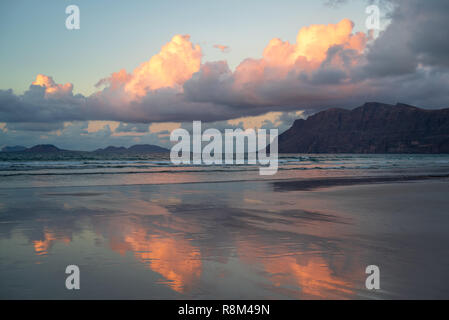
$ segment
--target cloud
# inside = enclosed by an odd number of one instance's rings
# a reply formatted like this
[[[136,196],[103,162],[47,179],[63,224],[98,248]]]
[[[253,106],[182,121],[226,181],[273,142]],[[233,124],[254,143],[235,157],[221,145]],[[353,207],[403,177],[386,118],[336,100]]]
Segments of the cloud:
[[[308,27],[301,28],[298,33],[295,44],[290,44],[288,41],[284,42],[277,38],[270,41],[263,54],[265,63],[269,65],[293,67],[296,63],[300,63],[300,68],[305,66],[302,64],[309,63],[312,67],[326,59],[328,49],[334,46],[339,45],[347,49],[352,49],[361,52],[364,48],[367,41],[367,37],[365,33],[360,32],[353,34],[352,30],[354,26],[353,22],[348,19],[342,19],[338,24],[318,25],[312,25]]]
[[[184,84],[185,95],[190,101],[213,102],[237,108],[242,112],[254,111],[258,107],[260,113],[268,111],[267,109],[283,111],[291,109],[317,107],[322,103],[341,98],[344,91],[329,87],[349,79],[351,68],[361,60],[366,45],[370,38],[367,34],[360,32],[356,33],[352,32],[354,25],[350,20],[345,19],[336,24],[322,25],[314,25],[300,29],[294,44],[277,38],[271,40],[265,48],[261,59],[246,59],[232,72],[225,61],[207,63],[203,65],[200,71]]]
[[[449,12],[449,2],[444,0],[429,0],[424,2],[417,0],[397,0],[392,2],[397,5],[391,16],[391,22],[389,26],[369,48],[367,55],[367,61],[366,70],[367,76],[390,76],[407,74],[415,72],[421,66],[425,66],[449,68],[449,43],[446,36],[449,25],[449,20],[447,16]]]
[[[37,122],[21,122],[17,123],[11,122],[13,123],[7,123],[5,127],[7,130],[11,130],[18,131],[16,130],[27,131],[49,132],[50,132],[59,130],[64,128],[64,123],[62,122],[41,123]]]
[[[280,119],[283,113],[281,112],[269,112],[269,113],[262,115],[249,117],[245,117],[229,120],[228,121],[229,124],[241,127],[246,130],[247,129],[254,128],[252,129],[260,128],[269,123],[275,127],[279,126],[281,123]]]
[[[122,69],[97,82],[98,91],[90,96],[74,95],[72,83],[59,84],[49,76],[39,74],[24,94],[17,95],[11,90],[0,90],[0,120],[7,123],[25,123],[22,127],[32,127],[30,123],[59,123],[67,121],[111,121],[129,123],[116,126],[117,133],[140,132],[149,128],[136,123],[152,124],[153,128],[157,122],[216,121],[253,117],[272,112],[307,110],[309,114],[328,107],[355,107],[367,101],[380,101],[390,103],[402,102],[425,107],[447,107],[449,94],[449,46],[444,34],[449,27],[448,19],[449,5],[447,1],[393,0],[394,8],[391,14],[391,24],[374,39],[370,33],[354,32],[354,24],[346,18],[336,24],[312,25],[299,29],[294,43],[275,38],[268,41],[260,59],[246,58],[232,71],[226,61],[202,62],[202,51],[200,46],[191,42],[189,35],[176,35],[154,55],[129,73]]]
[[[33,83],[23,95],[15,95],[11,89],[5,90],[0,90],[0,120],[7,122],[46,122],[61,121],[86,120],[86,98],[80,95],[73,95],[72,92],[68,92],[63,90],[52,93],[47,92],[48,88],[43,85],[33,85]]]
[[[341,6],[341,5],[346,3],[349,0],[327,0],[323,3],[327,6],[336,8],[337,7]]]
[[[130,98],[143,97],[150,91],[168,87],[175,87],[180,86],[196,72],[200,69],[202,53],[199,45],[193,45],[190,41],[190,35],[176,35],[166,44],[162,47],[160,52],[149,59],[134,70],[132,74],[128,75],[124,69],[117,73],[113,73],[110,78],[101,80],[97,85],[109,83],[110,89],[115,90],[123,86],[123,90]]]
[[[114,132],[117,133],[145,133],[149,131],[149,127],[148,124],[136,123],[123,123],[121,122]]]
[[[213,47],[220,50],[223,53],[228,53],[230,51],[230,47],[226,45],[215,44]]]
[[[446,64],[449,53],[448,43],[434,33],[442,34],[449,26],[446,17],[449,10],[447,2],[433,0],[425,3],[417,1],[396,1],[391,23],[376,40],[368,33],[353,33],[353,23],[345,19],[336,24],[324,25],[314,25],[300,29],[295,43],[272,38],[264,50],[262,59],[246,59],[232,73],[225,62],[208,63],[184,85],[186,95],[191,101],[215,102],[248,110],[271,111],[277,110],[302,109],[318,110],[328,107],[354,107],[366,101],[374,100],[395,103],[399,101],[424,107],[447,107],[449,86]]]
[[[115,90],[119,89],[122,85],[130,81],[132,77],[132,75],[128,74],[125,69],[121,69],[120,71],[112,73],[110,77],[104,78],[99,81],[95,84],[95,87],[99,88],[103,86],[110,86],[111,90]]]
[[[51,98],[60,97],[67,95],[71,96],[72,94],[73,86],[71,83],[67,83],[63,85],[61,84],[56,84],[53,79],[54,78],[41,74],[36,75],[36,80],[32,82],[32,85],[39,86],[45,88],[45,95],[48,97],[53,97]]]
[[[152,123],[149,127],[149,131],[152,133],[167,133],[172,131],[176,129],[181,127],[181,123],[169,122],[167,123]]]
[[[97,132],[102,130],[106,127],[108,127],[111,132],[114,132],[121,124],[121,123],[114,121],[89,121],[88,124],[87,129],[86,129],[88,133],[92,133]]]

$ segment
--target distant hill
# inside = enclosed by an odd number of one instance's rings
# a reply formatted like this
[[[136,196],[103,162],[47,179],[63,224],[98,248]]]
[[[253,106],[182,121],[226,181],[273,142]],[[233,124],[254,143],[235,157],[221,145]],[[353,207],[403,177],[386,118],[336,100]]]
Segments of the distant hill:
[[[3,147],[1,151],[4,152],[18,152],[26,150],[27,148],[23,146],[15,145],[17,146],[7,146]]]
[[[122,146],[120,147],[110,146],[93,151],[93,153],[106,154],[131,154],[154,153],[158,152],[160,153],[169,152],[169,150],[156,145],[144,144],[139,145],[134,145],[128,148]],[[84,153],[88,153],[90,152],[74,151],[61,149],[53,145],[49,144],[43,144],[39,145],[36,145],[30,148],[26,148],[21,146],[8,147],[4,147],[1,152],[15,152],[38,153],[54,153],[63,152],[67,154]]]
[[[57,147],[53,145],[49,144],[44,144],[40,145],[36,145],[32,147],[25,150],[24,150],[25,152],[36,153],[49,153],[65,151],[65,150],[60,149]]]
[[[145,144],[141,144],[139,145],[134,145],[128,148],[128,151],[134,153],[143,153],[162,152],[169,152],[169,150],[156,145]]]
[[[148,153],[165,152],[169,152],[169,150],[156,145],[145,144],[141,144],[139,145],[134,145],[128,148],[124,147],[118,147],[110,146],[106,148],[102,149],[98,149],[93,152],[98,153]]]
[[[313,115],[306,119],[300,119],[295,121],[292,127],[279,136],[279,153],[449,153],[449,109],[427,110],[403,104],[393,105],[371,102],[352,110],[340,109],[329,109]]]
[[[99,153],[123,153],[127,152],[127,148],[123,147],[107,146],[109,147],[97,149],[94,151],[92,152]]]

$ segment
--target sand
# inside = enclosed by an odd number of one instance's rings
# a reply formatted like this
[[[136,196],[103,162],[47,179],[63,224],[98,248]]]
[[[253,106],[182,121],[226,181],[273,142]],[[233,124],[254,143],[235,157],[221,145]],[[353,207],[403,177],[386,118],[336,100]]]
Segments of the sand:
[[[426,179],[413,181],[361,181],[344,185],[321,184],[300,188],[301,183],[272,181],[122,186],[4,189],[0,191],[0,298],[85,299],[113,298],[168,299],[360,299],[449,298],[449,196],[449,181],[445,179]],[[65,267],[70,264],[79,265],[81,272],[81,289],[76,292],[65,290]],[[365,288],[365,267],[374,264],[380,267],[381,290],[371,292]]]

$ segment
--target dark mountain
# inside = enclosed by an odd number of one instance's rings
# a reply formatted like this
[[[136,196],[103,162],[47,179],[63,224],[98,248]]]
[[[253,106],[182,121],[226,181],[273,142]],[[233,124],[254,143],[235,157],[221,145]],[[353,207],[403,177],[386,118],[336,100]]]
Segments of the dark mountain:
[[[110,146],[106,148],[102,149],[98,149],[93,152],[100,153],[129,153],[146,153],[165,152],[169,152],[169,150],[155,145],[143,144],[141,145],[134,145],[128,148],[122,147],[118,147]]]
[[[25,150],[24,150],[25,152],[40,153],[48,153],[66,151],[61,149],[53,145],[49,144],[43,144],[41,145],[36,145],[32,147]]]
[[[26,150],[27,148],[23,146],[15,145],[17,146],[7,146],[3,147],[1,151],[4,152],[18,152]]]
[[[156,145],[145,144],[141,144],[139,145],[134,145],[128,148],[128,152],[137,153],[144,153],[163,152],[169,152],[169,150]]]
[[[329,109],[311,116],[306,120],[300,119],[295,121],[292,127],[279,136],[279,153],[449,153],[449,109],[427,110],[403,104],[392,105],[370,102],[352,110],[340,109]]]
[[[134,145],[128,148],[124,147],[109,146],[105,148],[92,151],[95,153],[118,154],[134,154],[155,153],[159,152],[160,153],[169,152],[169,150],[156,145],[143,144],[141,145]],[[90,153],[88,152],[76,151],[64,150],[50,144],[44,144],[40,145],[36,145],[30,148],[21,147],[21,146],[8,147],[4,147],[1,152],[15,152],[38,153],[55,153],[59,152],[67,154]]]
[[[122,147],[109,146],[105,148],[101,148],[94,151],[94,152],[99,153],[126,153],[128,148]]]

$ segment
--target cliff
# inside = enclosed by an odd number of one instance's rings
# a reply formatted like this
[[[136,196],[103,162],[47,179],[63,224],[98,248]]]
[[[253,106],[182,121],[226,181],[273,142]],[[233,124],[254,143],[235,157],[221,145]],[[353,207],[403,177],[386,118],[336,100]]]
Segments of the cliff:
[[[449,109],[427,110],[403,104],[392,105],[370,102],[352,110],[340,109],[329,109],[313,115],[306,119],[300,119],[295,121],[292,127],[279,136],[279,153],[449,153]]]

